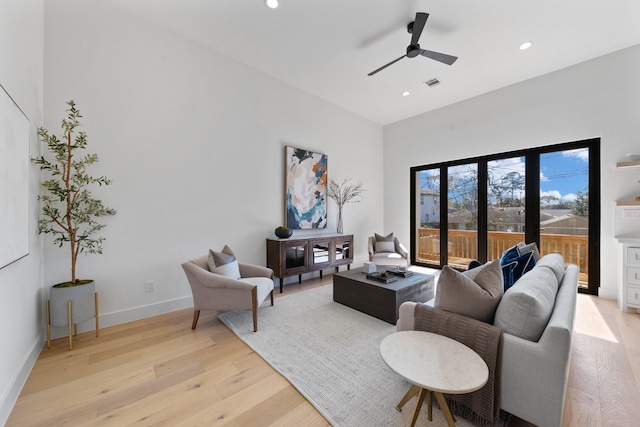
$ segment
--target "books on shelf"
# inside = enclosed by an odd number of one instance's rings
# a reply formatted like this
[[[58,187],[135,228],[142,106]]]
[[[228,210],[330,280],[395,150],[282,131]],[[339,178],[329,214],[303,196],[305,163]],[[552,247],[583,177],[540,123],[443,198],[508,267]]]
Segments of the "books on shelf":
[[[399,278],[391,274],[387,274],[386,272],[381,273],[379,272],[375,272],[373,273],[367,274],[367,278],[369,279],[378,281],[387,284],[395,281]]]
[[[386,270],[386,274],[387,273],[400,277],[405,277],[405,278],[410,276],[414,273],[412,272],[407,270],[396,268],[391,268]]]

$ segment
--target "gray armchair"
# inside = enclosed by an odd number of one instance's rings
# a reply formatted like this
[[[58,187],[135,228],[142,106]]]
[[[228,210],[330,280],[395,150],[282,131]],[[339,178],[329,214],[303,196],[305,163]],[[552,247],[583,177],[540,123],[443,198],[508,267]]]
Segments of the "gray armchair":
[[[241,278],[238,280],[211,272],[208,265],[208,254],[186,262],[182,265],[191,287],[194,301],[194,315],[191,329],[195,329],[201,310],[219,311],[238,310],[252,310],[254,331],[257,332],[257,314],[258,308],[269,295],[271,299],[271,305],[273,305],[274,272],[269,268],[248,264],[238,263]]]
[[[393,237],[393,233],[387,236],[381,236],[377,235],[369,237],[368,244],[369,260],[377,265],[388,266],[408,267],[408,252],[404,246],[399,241],[397,237]],[[379,242],[388,243],[384,248],[384,245],[376,244]]]

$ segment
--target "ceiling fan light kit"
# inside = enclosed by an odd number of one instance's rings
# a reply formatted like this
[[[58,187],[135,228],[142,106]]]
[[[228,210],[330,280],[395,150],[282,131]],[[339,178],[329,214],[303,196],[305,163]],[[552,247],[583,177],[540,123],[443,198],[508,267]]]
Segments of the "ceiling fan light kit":
[[[384,65],[368,74],[368,76],[372,76],[382,70],[406,57],[413,58],[419,55],[429,58],[448,65],[452,65],[458,58],[454,56],[437,52],[421,49],[420,44],[418,43],[429,14],[420,12],[416,13],[415,20],[407,25],[407,32],[412,34],[410,45],[406,49],[406,54]]]

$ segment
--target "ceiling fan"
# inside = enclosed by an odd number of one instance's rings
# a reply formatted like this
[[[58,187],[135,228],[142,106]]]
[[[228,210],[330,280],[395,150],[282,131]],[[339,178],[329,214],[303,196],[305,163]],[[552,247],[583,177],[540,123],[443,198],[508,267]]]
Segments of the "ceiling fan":
[[[416,14],[415,21],[408,24],[407,29],[408,33],[412,34],[410,45],[406,47],[406,54],[369,73],[368,76],[371,76],[406,57],[413,58],[419,55],[421,55],[448,65],[452,65],[458,58],[454,56],[427,50],[421,49],[418,42],[427,20],[430,14],[419,12]]]

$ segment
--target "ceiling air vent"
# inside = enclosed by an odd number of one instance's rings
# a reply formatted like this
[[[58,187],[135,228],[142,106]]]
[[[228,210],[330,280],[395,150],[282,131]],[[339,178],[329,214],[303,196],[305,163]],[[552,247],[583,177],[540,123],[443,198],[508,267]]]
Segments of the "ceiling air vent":
[[[439,85],[441,83],[439,79],[436,77],[437,78],[433,78],[424,82],[427,86],[432,87]]]

